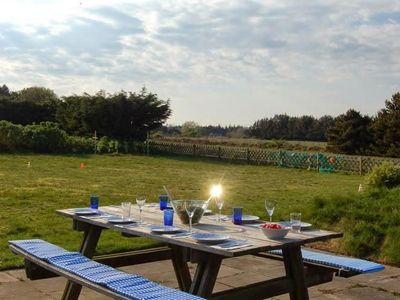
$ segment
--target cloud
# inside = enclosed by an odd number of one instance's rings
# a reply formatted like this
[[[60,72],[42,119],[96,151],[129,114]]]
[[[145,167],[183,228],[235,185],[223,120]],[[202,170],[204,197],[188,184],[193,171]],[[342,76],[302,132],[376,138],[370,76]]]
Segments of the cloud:
[[[0,14],[0,60],[2,67],[0,81],[17,89],[34,84],[45,85],[63,94],[97,91],[102,88],[110,90],[131,89],[144,84],[160,89],[162,94],[172,98],[179,107],[178,111],[185,111],[184,106],[201,100],[207,103],[220,99],[227,105],[233,101],[248,101],[243,94],[239,97],[238,89],[247,90],[251,88],[258,97],[273,92],[282,100],[281,106],[265,101],[276,110],[266,113],[285,112],[293,96],[308,107],[308,97],[332,99],[337,93],[327,96],[320,88],[338,88],[360,99],[374,94],[367,90],[358,92],[350,86],[360,82],[378,82],[382,91],[395,89],[400,75],[400,4],[394,1],[354,0],[350,2],[327,0],[253,1],[228,0],[208,1],[155,1],[101,1],[24,1],[8,4]],[[253,109],[253,120],[269,105],[254,100],[254,105],[261,105],[261,109]],[[315,108],[314,114],[325,114],[324,108]],[[237,114],[226,111],[228,121]]]

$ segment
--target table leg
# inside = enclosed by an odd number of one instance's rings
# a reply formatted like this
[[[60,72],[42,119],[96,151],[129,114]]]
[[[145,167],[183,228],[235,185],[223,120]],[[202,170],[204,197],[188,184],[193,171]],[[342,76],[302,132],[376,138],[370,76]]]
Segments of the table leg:
[[[222,257],[218,255],[206,254],[202,258],[198,263],[192,284],[189,291],[191,293],[200,296],[204,298],[208,298],[211,296],[217,277],[222,261]]]
[[[174,269],[180,289],[184,291],[188,292],[192,283],[191,275],[187,264],[188,258],[187,260],[188,253],[187,252],[188,250],[189,249],[174,245],[170,245],[172,252],[172,261]]]
[[[290,300],[309,300],[308,292],[307,288],[305,284],[304,267],[301,252],[301,246],[294,246],[296,247],[282,248],[283,253],[284,265],[285,265],[286,275],[291,278],[294,286],[293,292],[290,293]]]
[[[102,228],[94,225],[90,225],[88,229],[84,231],[84,236],[80,248],[80,253],[89,258],[92,258],[94,254],[102,229]],[[75,300],[79,297],[81,290],[82,286],[72,282],[68,281],[64,290],[62,298],[64,300]]]

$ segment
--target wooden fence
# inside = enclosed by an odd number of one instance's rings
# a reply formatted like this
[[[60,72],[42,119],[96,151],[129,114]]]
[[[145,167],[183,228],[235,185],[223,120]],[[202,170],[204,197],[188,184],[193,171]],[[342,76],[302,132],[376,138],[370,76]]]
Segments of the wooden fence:
[[[212,158],[225,161],[234,161],[243,162],[248,164],[267,165],[273,165],[282,167],[301,168],[323,172],[347,172],[363,174],[368,173],[374,166],[379,165],[385,161],[388,161],[400,166],[400,159],[364,156],[356,156],[335,154],[317,153],[297,152],[293,151],[238,147],[213,145],[195,144],[159,141],[149,140],[147,147],[147,152],[151,154],[166,154],[185,155],[197,157]]]

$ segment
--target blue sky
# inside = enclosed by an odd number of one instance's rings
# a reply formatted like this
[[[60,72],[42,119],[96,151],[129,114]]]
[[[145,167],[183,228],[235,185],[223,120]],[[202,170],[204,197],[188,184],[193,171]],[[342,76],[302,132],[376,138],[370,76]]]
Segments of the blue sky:
[[[19,0],[3,2],[0,14],[0,84],[6,83],[12,91],[33,85],[49,87],[59,95],[79,94],[85,92],[93,93],[101,89],[111,93],[123,89],[127,91],[139,91],[143,85],[163,99],[170,99],[173,113],[168,123],[178,124],[191,120],[204,124],[232,124],[251,125],[255,120],[281,113],[292,115],[337,115],[351,108],[372,115],[384,106],[384,101],[400,89],[400,1],[388,0],[360,0],[344,1],[322,0],[265,0],[261,1],[223,0],[186,1],[182,0],[114,1],[110,0],[74,1]]]

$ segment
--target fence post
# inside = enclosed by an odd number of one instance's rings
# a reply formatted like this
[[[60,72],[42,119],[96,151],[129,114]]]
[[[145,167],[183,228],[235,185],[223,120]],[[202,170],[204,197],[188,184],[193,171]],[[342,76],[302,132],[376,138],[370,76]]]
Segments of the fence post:
[[[320,165],[319,158],[319,153],[317,153],[317,167],[316,168],[318,173],[319,171],[319,167],[320,169],[319,163]]]
[[[247,152],[246,159],[248,165],[250,162],[250,150],[251,149],[247,148]]]
[[[362,175],[363,171],[363,167],[362,162],[363,164],[362,156],[359,156],[359,174]]]
[[[221,160],[221,148],[222,147],[218,146],[218,159]]]
[[[196,146],[197,145],[193,144],[193,156],[196,156]]]

